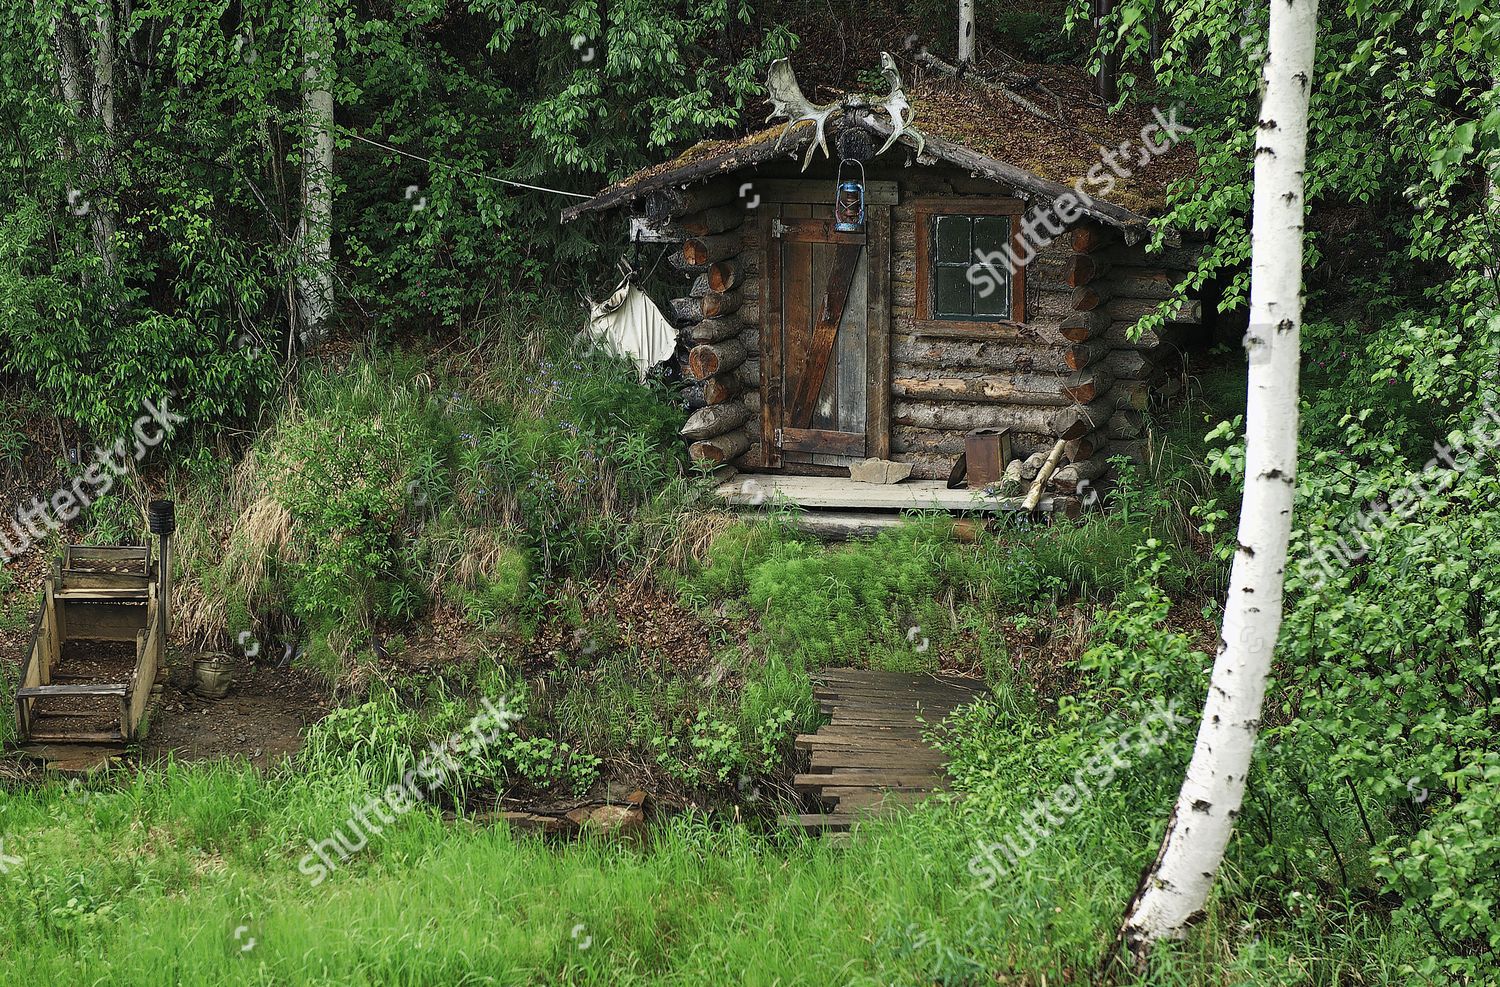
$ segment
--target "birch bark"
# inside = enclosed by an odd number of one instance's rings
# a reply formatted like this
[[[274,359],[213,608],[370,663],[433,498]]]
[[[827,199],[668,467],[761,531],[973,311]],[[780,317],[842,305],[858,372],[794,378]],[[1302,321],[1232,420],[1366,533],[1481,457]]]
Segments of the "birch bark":
[[[1240,809],[1261,720],[1263,699],[1281,619],[1284,577],[1292,515],[1297,448],[1299,354],[1307,123],[1317,26],[1317,0],[1270,0],[1269,56],[1264,67],[1254,173],[1250,328],[1244,340],[1249,359],[1245,491],[1220,643],[1193,755],[1156,860],[1144,875],[1121,923],[1120,940],[1139,963],[1158,940],[1181,938],[1204,909]]]
[[[303,115],[307,133],[303,151],[302,217],[299,229],[302,269],[297,281],[301,336],[305,346],[323,338],[333,306],[332,235],[334,144],[334,102],[332,90],[334,69],[333,33],[324,4],[314,3],[305,21]]]

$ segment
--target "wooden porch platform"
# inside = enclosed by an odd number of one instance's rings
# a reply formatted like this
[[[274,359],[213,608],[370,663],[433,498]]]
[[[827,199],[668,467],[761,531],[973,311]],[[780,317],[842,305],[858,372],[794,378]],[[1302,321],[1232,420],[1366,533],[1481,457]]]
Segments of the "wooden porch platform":
[[[955,512],[983,512],[1022,511],[1022,497],[987,496],[982,490],[950,489],[941,480],[910,480],[887,485],[856,482],[846,477],[829,477],[762,474],[739,474],[719,486],[715,492],[732,505],[744,507],[788,505],[812,509],[898,511],[915,510],[935,510]],[[1044,495],[1037,509],[1043,512],[1053,511],[1055,498]]]
[[[795,777],[795,785],[804,792],[815,811],[784,817],[783,824],[821,831],[846,831],[862,818],[918,802],[946,785],[946,757],[923,740],[923,734],[956,708],[982,697],[987,692],[980,681],[949,676],[914,675],[852,669],[833,669],[814,674],[814,694],[832,721],[814,734],[798,736],[797,747],[810,752],[810,771]]]

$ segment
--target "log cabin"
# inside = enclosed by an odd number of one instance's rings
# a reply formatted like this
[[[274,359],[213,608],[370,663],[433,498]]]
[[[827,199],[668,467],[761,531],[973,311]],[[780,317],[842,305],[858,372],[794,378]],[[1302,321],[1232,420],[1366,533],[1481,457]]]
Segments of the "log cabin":
[[[1164,210],[1170,182],[1190,177],[1197,164],[1172,111],[1131,109],[1110,113],[1090,95],[1091,80],[1075,70],[1045,66],[1029,87],[932,71],[907,90],[889,55],[882,56],[890,94],[843,94],[821,107],[806,101],[784,61],[773,65],[767,88],[781,122],[734,139],[707,141],[617,183],[562,213],[564,222],[607,210],[629,211],[634,229],[669,243],[671,265],[691,287],[662,307],[680,333],[680,361],[692,414],[682,432],[695,458],[758,477],[759,483],[725,487],[732,498],[764,500],[769,491],[815,508],[1015,506],[996,491],[954,490],[977,435],[1002,435],[999,468],[1030,482],[1059,443],[1063,450],[1042,508],[1076,510],[1078,498],[1107,475],[1111,456],[1143,457],[1147,408],[1180,390],[1180,347],[1201,328],[1201,303],[1182,289],[1197,251],[1172,238],[1150,251],[1152,216]],[[911,465],[910,481],[883,491],[849,481],[850,467],[869,457]],[[1166,318],[1142,335],[1131,329],[1159,309]]]

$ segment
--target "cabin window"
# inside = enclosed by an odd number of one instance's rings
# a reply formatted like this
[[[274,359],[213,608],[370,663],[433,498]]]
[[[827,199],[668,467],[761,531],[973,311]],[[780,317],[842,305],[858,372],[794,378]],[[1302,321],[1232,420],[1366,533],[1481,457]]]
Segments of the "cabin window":
[[[1025,257],[1016,242],[1021,204],[1016,200],[970,200],[958,198],[918,202],[916,209],[917,259],[917,329],[930,335],[945,331],[972,334],[997,331],[996,323],[1024,322],[1024,267],[1013,268],[1007,257]]]

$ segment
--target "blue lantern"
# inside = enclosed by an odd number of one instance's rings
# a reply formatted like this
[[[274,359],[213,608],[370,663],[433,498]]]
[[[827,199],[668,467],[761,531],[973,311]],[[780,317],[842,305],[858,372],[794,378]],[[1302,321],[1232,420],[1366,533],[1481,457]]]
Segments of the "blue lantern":
[[[840,162],[836,179],[836,193],[834,206],[835,230],[840,232],[855,233],[863,232],[865,225],[865,174],[863,163],[857,160],[846,158]],[[846,165],[858,166],[860,178],[856,181],[842,179]]]

